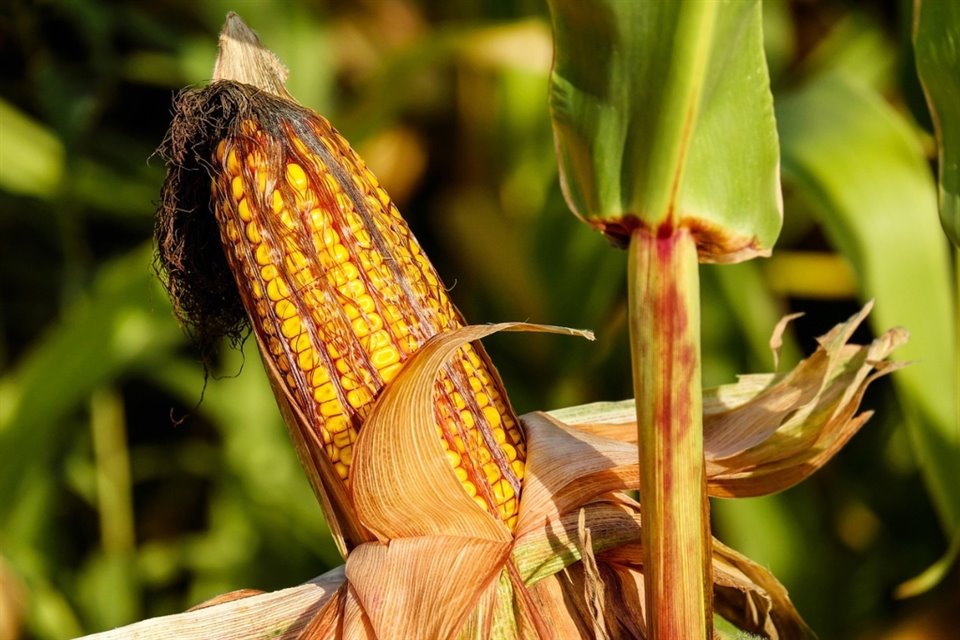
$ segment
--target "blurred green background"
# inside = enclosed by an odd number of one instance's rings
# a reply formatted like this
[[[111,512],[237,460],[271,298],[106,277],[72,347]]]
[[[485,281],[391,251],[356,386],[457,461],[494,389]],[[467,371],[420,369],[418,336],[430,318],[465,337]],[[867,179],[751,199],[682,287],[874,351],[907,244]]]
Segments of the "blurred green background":
[[[398,203],[470,321],[524,320],[594,329],[597,343],[533,335],[498,336],[487,342],[519,412],[631,396],[625,320],[625,256],[568,213],[559,190],[545,93],[551,54],[549,17],[541,0],[371,0],[356,2],[60,0],[9,0],[0,14],[0,348],[0,638],[67,638],[185,609],[219,593],[239,588],[275,589],[305,581],[340,562],[287,438],[251,340],[239,351],[224,347],[207,383],[196,351],[181,331],[152,269],[152,218],[165,168],[154,152],[164,136],[175,91],[208,79],[223,16],[235,9],[291,69],[289,88],[301,101],[328,116],[367,160]],[[950,256],[936,219],[932,135],[909,51],[910,2],[764,2],[767,48],[783,145],[786,228],[772,260],[703,271],[705,384],[732,382],[736,373],[771,370],[767,338],[782,313],[804,311],[787,343],[789,362],[812,350],[814,338],[876,296],[875,327],[907,324],[915,338],[902,357],[918,363],[873,387],[863,404],[879,413],[836,459],[807,483],[775,497],[715,504],[715,534],[775,571],[808,621],[823,638],[947,638],[960,624],[960,580],[955,569],[937,588],[915,599],[897,600],[893,589],[940,558],[958,515],[959,466],[949,466],[957,391]]]

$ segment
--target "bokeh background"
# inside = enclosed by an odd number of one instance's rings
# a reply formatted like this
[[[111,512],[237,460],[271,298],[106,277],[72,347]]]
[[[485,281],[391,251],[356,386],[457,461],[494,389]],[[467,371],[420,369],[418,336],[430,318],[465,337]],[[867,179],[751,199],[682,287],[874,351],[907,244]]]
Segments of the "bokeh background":
[[[369,0],[354,2],[239,0],[7,0],[0,9],[0,438],[0,639],[72,637],[187,608],[221,592],[239,588],[275,589],[305,581],[341,563],[288,441],[253,344],[221,350],[206,382],[197,351],[180,329],[152,268],[151,226],[165,167],[154,151],[163,140],[175,91],[208,79],[224,14],[235,9],[291,69],[289,88],[301,101],[328,116],[367,160],[406,215],[468,319],[475,322],[522,320],[591,328],[597,342],[518,334],[492,338],[487,345],[520,412],[631,396],[625,309],[625,256],[568,213],[559,188],[546,100],[551,48],[549,18],[544,0]],[[767,339],[781,314],[803,310],[784,347],[788,362],[813,349],[815,337],[877,296],[876,322],[907,320],[918,341],[906,381],[880,380],[863,403],[878,413],[837,459],[803,485],[773,497],[715,504],[715,534],[776,572],[804,616],[823,638],[948,638],[960,627],[960,580],[955,569],[938,587],[915,599],[895,599],[894,588],[942,556],[950,511],[930,488],[960,482],[926,466],[914,445],[923,428],[943,428],[943,411],[958,394],[950,367],[952,317],[949,254],[936,222],[930,126],[909,53],[910,2],[764,2],[767,50],[784,141],[785,230],[773,258],[744,266],[703,269],[704,369],[707,386],[734,381],[736,373],[771,370]],[[816,137],[820,125],[837,131]]]

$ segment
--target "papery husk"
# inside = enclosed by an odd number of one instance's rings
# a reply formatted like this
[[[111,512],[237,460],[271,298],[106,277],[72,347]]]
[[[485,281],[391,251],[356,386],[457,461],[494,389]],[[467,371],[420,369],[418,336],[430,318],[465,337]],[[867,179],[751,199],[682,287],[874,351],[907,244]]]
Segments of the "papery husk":
[[[353,503],[359,518],[383,542],[398,538],[435,535],[473,537],[504,542],[510,539],[510,532],[502,522],[481,509],[464,491],[451,466],[436,434],[433,403],[433,386],[441,367],[461,346],[499,331],[536,331],[593,337],[589,332],[522,323],[504,323],[493,325],[465,327],[430,338],[408,361],[394,380],[386,386],[361,430],[355,445],[352,485]]]
[[[523,416],[527,429],[529,452],[525,493],[513,556],[533,593],[561,593],[578,635],[560,637],[594,637],[585,572],[580,560],[584,549],[577,531],[581,513],[590,528],[597,568],[603,579],[605,630],[611,637],[643,637],[633,624],[643,607],[643,570],[639,562],[642,531],[639,504],[620,491],[637,487],[635,446],[581,431],[577,427],[566,425],[542,413]],[[804,638],[810,632],[773,574],[713,539],[714,594],[721,604],[720,614],[745,630],[760,630],[772,638]],[[559,506],[543,496],[549,489],[557,491]],[[569,507],[582,499],[582,507]],[[547,602],[548,609],[559,605]]]
[[[341,590],[345,588],[344,568],[340,566],[304,584],[273,592],[213,603],[209,601],[184,613],[149,619],[120,628],[87,636],[86,640],[165,640],[172,638],[187,640],[204,640],[210,638],[221,640],[247,640],[252,637],[267,637],[279,640],[296,640],[302,637],[303,632],[336,600]]]
[[[397,377],[384,388],[355,443],[351,488],[356,517],[380,540],[357,546],[347,559],[346,574],[352,594],[365,613],[377,638],[453,638],[460,634],[477,637],[542,637],[546,631],[510,558],[514,535],[503,523],[479,507],[463,490],[436,435],[433,408],[433,387],[443,364],[463,345],[499,331],[538,331],[593,337],[589,332],[521,323],[504,324],[465,327],[433,337],[406,362]],[[499,636],[490,636],[496,626]]]
[[[572,511],[596,497],[611,491],[637,487],[638,463],[635,445],[604,438],[579,429],[573,429],[544,413],[537,412],[522,416],[528,440],[528,455],[528,472],[526,476],[516,534],[519,538],[532,528],[539,527],[547,520]]]
[[[783,640],[797,640],[814,637],[812,630],[805,623],[791,602],[785,589],[769,570],[755,563],[748,558],[714,539],[714,605],[715,611],[745,631]]]
[[[376,637],[421,640],[455,637],[475,608],[480,596],[497,578],[509,552],[509,546],[497,541],[436,535],[428,537],[394,539],[388,544],[369,543],[358,546],[346,561],[346,575],[359,603],[369,618]]]

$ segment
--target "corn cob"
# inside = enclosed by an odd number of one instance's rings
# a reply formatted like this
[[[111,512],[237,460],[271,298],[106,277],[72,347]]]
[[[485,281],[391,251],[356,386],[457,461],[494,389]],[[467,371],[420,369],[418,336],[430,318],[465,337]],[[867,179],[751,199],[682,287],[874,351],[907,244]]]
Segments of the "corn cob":
[[[301,411],[310,419],[338,476],[348,484],[354,443],[365,418],[383,386],[397,374],[405,361],[430,337],[463,325],[437,274],[387,194],[357,154],[323,117],[297,108],[297,117],[264,122],[248,117],[213,149],[212,193],[224,251],[253,324]],[[525,454],[522,433],[496,373],[479,344],[465,346],[440,374],[434,391],[436,428],[460,483],[481,507],[500,517],[511,528],[515,525]]]

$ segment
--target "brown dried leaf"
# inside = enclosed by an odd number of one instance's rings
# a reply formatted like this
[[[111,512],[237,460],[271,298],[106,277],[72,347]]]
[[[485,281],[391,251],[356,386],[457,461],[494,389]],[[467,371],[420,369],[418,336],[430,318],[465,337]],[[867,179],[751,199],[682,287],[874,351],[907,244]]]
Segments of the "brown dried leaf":
[[[783,400],[790,394],[780,382],[772,384],[746,403],[729,409],[720,421],[705,423],[705,453],[711,495],[719,497],[741,497],[765,495],[785,489],[804,479],[829,461],[871,416],[872,412],[856,413],[867,387],[876,379],[897,369],[902,365],[883,361],[893,350],[907,340],[907,333],[899,328],[889,331],[867,345],[848,345],[846,341],[863,318],[862,313],[821,338],[817,352],[799,365],[789,377],[792,389],[800,389],[796,403],[784,413],[769,417],[776,429],[764,428],[770,435],[759,442],[745,435],[744,440],[749,446],[734,452],[724,448],[719,456],[711,445],[717,439],[727,439],[729,434],[720,434],[725,429],[745,431],[734,425],[737,420],[748,421],[761,407]]]
[[[428,537],[394,539],[388,544],[369,543],[357,547],[347,560],[346,575],[361,607],[369,618],[376,637],[432,640],[455,637],[477,605],[482,594],[499,575],[510,551],[510,542],[436,535]]]
[[[714,539],[714,605],[717,612],[744,630],[754,633],[761,633],[773,640],[797,640],[813,637],[813,633],[802,619],[790,600],[786,590],[768,570]]]
[[[903,366],[884,360],[908,338],[904,329],[891,329],[866,346],[847,343],[870,309],[870,303],[864,309],[820,338],[818,350],[785,375],[757,374],[740,376],[737,383],[706,390],[704,400],[704,441],[709,493],[715,497],[744,497],[770,494],[790,487],[822,467],[853,436],[872,414],[868,412],[856,414],[866,389],[872,381]],[[608,440],[635,445],[637,436],[632,400],[615,403],[601,403],[557,411],[532,421],[531,416],[523,416],[526,422],[535,423],[552,420],[555,425],[564,422],[599,439],[592,441],[595,451],[625,461],[630,455]],[[607,475],[623,475],[621,470],[610,467]]]
[[[289,72],[276,55],[262,44],[257,36],[242,20],[235,12],[229,12],[219,37],[220,52],[216,60],[212,76],[213,80],[229,80],[255,86],[281,98],[292,99],[284,86]]]
[[[522,417],[528,440],[528,456],[524,487],[516,533],[518,537],[529,531],[538,530],[548,521],[570,512],[597,497],[615,490],[635,488],[638,477],[638,460],[636,447],[630,444],[597,436],[565,425],[543,413],[531,413]]]
[[[141,640],[166,640],[173,637],[188,640],[203,640],[214,637],[223,640],[245,640],[252,637],[268,637],[280,640],[294,640],[300,637],[303,630],[337,595],[344,584],[344,568],[339,567],[302,585],[281,590],[233,600],[178,614],[149,619],[103,633],[86,636],[87,640],[124,640],[134,638]]]

